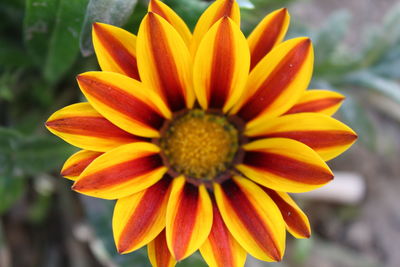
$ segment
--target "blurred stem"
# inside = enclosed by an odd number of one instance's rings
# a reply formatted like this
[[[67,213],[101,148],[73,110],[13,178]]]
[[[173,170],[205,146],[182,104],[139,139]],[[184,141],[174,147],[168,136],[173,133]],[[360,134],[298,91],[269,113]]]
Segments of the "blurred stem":
[[[59,177],[56,181],[56,190],[58,194],[60,199],[58,202],[59,205],[58,208],[62,217],[63,225],[62,224],[64,234],[65,232],[67,236],[65,245],[67,249],[66,253],[70,256],[67,257],[71,260],[71,266],[78,267],[92,266],[90,258],[87,254],[84,245],[73,237],[73,231],[74,225],[79,224],[81,211],[79,205],[77,205],[77,201],[73,197],[72,193],[64,180]]]
[[[8,249],[4,234],[2,222],[0,219],[0,266],[7,267],[11,267],[10,253]]]

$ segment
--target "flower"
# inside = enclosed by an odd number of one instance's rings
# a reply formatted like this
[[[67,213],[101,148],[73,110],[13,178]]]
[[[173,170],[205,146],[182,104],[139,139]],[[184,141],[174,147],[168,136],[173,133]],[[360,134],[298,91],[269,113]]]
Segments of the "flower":
[[[282,42],[289,23],[289,16],[286,9],[280,9],[266,16],[246,40],[240,29],[240,16],[238,4],[233,0],[216,0],[201,16],[192,35],[182,20],[168,6],[157,0],[151,0],[148,13],[142,21],[137,37],[120,28],[100,23],[93,24],[93,43],[102,71],[83,73],[77,77],[79,86],[88,101],[65,107],[52,115],[45,124],[52,133],[82,150],[68,158],[60,174],[74,181],[73,190],[91,196],[106,199],[117,199],[113,217],[113,230],[116,246],[120,253],[128,253],[147,245],[149,258],[153,266],[171,266],[199,249],[206,262],[211,266],[243,266],[248,253],[263,261],[280,261],[284,255],[286,229],[297,238],[308,238],[311,232],[308,219],[288,194],[310,191],[333,180],[333,174],[325,162],[339,155],[352,145],[357,137],[354,131],[331,116],[339,107],[345,97],[335,92],[320,90],[306,90],[312,75],[313,53],[311,41],[307,38],[297,38]]]

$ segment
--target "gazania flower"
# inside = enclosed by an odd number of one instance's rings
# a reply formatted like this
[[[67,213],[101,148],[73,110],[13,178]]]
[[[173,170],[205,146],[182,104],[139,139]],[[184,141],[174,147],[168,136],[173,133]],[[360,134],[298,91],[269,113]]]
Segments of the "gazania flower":
[[[49,130],[66,141],[82,149],[67,160],[62,170],[62,175],[75,181],[72,189],[83,194],[104,199],[117,199],[113,219],[113,231],[118,252],[128,253],[147,245],[149,258],[153,266],[171,266],[198,250],[210,266],[243,266],[247,253],[263,261],[280,261],[284,255],[286,230],[299,239],[310,237],[310,226],[306,216],[286,192],[306,192],[322,186],[332,180],[333,174],[325,162],[339,155],[353,144],[357,135],[349,128],[330,116],[338,109],[343,98],[340,94],[321,90],[306,91],[312,74],[313,52],[310,40],[306,38],[297,38],[282,42],[289,23],[289,16],[286,9],[280,9],[266,16],[247,39],[239,29],[240,17],[238,4],[232,0],[219,0],[213,3],[200,18],[192,35],[184,23],[169,7],[157,0],[151,0],[149,12],[142,21],[137,37],[120,28],[100,23],[93,24],[93,43],[102,71],[85,73],[78,76],[78,85],[89,102],[66,106],[51,116],[46,124]]]

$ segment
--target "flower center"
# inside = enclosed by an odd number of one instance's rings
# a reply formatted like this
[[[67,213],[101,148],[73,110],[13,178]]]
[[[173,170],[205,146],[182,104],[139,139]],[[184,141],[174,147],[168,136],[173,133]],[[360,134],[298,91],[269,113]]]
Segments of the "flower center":
[[[188,177],[210,180],[215,178],[230,167],[238,149],[238,130],[224,116],[208,113],[202,110],[195,109],[189,111],[182,115],[177,117],[169,123],[162,136],[160,142],[161,147],[166,160],[170,168],[177,173],[186,175]]]

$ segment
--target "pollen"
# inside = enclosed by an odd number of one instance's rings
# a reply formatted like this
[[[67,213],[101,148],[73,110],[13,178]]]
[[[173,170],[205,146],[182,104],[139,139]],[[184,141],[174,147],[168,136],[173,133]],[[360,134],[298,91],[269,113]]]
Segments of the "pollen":
[[[160,142],[163,153],[170,167],[173,171],[190,177],[208,180],[212,180],[231,166],[238,148],[238,130],[224,116],[213,114],[200,110],[192,110],[170,122],[163,135]]]

